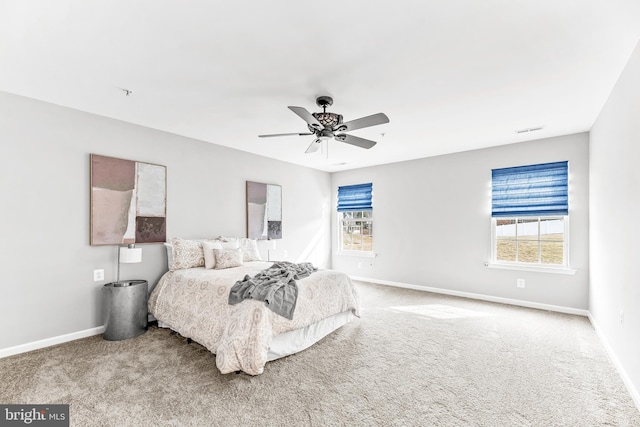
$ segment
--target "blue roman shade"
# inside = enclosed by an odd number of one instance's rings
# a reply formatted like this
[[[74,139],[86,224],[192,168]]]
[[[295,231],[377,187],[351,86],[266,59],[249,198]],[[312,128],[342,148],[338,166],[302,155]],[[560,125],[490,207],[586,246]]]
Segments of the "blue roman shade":
[[[362,184],[346,186],[340,186],[338,189],[338,201],[337,210],[338,212],[351,211],[359,211],[372,210],[372,183],[365,184]]]
[[[539,216],[568,215],[568,161],[498,169],[492,169],[492,217]]]

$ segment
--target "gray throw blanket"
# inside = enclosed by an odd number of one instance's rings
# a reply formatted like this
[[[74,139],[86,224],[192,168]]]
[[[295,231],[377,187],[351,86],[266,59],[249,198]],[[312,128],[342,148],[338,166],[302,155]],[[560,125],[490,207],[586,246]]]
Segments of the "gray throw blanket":
[[[292,319],[297,300],[298,290],[296,280],[306,278],[318,269],[308,262],[297,264],[283,261],[275,263],[270,267],[262,271],[252,278],[246,274],[243,280],[236,282],[229,293],[229,304],[234,305],[248,299],[252,299],[265,302],[268,308],[285,318]]]

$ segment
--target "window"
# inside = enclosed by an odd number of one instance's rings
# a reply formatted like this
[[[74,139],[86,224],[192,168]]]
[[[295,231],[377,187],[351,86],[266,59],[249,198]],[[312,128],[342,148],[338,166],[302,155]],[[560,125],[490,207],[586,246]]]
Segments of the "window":
[[[342,251],[366,251],[371,252],[373,247],[373,233],[372,235],[373,222],[372,211],[347,211],[341,213],[341,243],[340,247]]]
[[[337,206],[339,225],[339,229],[340,251],[373,252],[373,220],[372,197],[372,183],[347,186],[342,186],[338,188],[338,206]]]
[[[495,252],[494,261],[499,262],[512,262],[562,266],[566,265],[565,222],[565,216],[557,217],[530,217],[500,218],[494,220]]]
[[[492,228],[493,262],[499,263],[531,266],[535,265],[547,267],[568,267],[568,161],[492,170]]]

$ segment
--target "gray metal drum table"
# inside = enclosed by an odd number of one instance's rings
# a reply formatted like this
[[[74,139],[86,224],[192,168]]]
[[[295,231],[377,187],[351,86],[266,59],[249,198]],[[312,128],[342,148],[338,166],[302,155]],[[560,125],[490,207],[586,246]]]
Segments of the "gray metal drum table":
[[[128,339],[143,334],[147,329],[147,324],[148,310],[147,306],[148,290],[148,283],[144,280],[131,280],[109,283],[103,286],[103,295],[105,318],[105,329],[103,339],[113,341]]]

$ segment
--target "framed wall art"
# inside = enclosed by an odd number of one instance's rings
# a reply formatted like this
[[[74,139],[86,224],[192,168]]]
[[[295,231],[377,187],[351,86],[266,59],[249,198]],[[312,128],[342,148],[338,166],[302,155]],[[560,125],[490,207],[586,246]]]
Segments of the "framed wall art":
[[[91,226],[90,245],[116,245],[142,243],[166,242],[166,166],[91,154],[90,159],[91,179],[90,220]]]
[[[247,205],[247,234],[248,238],[259,240],[265,240],[282,239],[282,187],[279,185],[268,184],[246,181]]]

